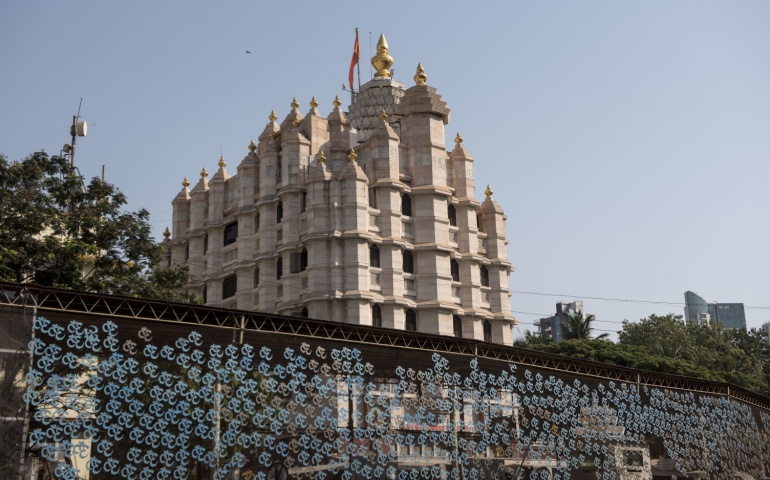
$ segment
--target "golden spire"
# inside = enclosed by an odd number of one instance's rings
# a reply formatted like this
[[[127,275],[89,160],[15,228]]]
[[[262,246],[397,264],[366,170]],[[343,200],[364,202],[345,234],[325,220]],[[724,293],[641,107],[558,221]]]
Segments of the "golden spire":
[[[380,112],[379,118],[382,122],[386,122],[388,118],[388,116],[383,107],[381,114]]]
[[[323,151],[320,151],[317,157],[317,161],[322,164],[326,161],[326,157]]]
[[[486,196],[489,198],[491,198],[493,194],[493,192],[490,186],[491,185],[487,185],[487,187],[485,191]]]
[[[335,99],[333,102],[334,107],[338,107],[337,108],[341,106],[341,102],[338,95],[337,96],[336,94]]]
[[[183,182],[182,181],[182,185],[184,188],[188,188],[190,184],[188,179],[185,175]]]
[[[257,147],[253,140],[254,139],[252,139],[248,147],[249,151],[251,152],[255,152],[257,149]]]
[[[313,96],[309,105],[314,109],[318,107],[318,103],[315,97]]]
[[[421,63],[418,63],[417,69],[414,78],[415,81],[417,86],[424,86],[428,76],[426,75]]]
[[[354,150],[355,149],[351,149],[349,153],[348,158],[351,162],[355,162],[357,160],[357,156]]]
[[[459,132],[458,132],[454,140],[456,144],[460,145],[463,141],[463,138],[461,137]]]
[[[274,110],[272,110],[270,116],[269,114],[269,119],[271,122],[275,122],[277,120],[277,116]]]
[[[167,241],[170,238],[171,234],[168,227],[166,227],[164,233],[163,231],[163,235]]]
[[[388,53],[388,45],[383,33],[381,35],[376,48],[378,54],[371,58],[371,63],[377,71],[376,70],[375,77],[381,77],[390,78],[390,68],[393,64],[393,58]]]
[[[200,173],[201,178],[206,178],[208,175],[208,173],[205,167],[203,167],[202,171]]]
[[[218,165],[220,168],[224,168],[226,165],[226,163],[224,159],[223,155],[221,155],[219,160]]]
[[[295,96],[293,99],[293,100],[290,105],[293,109],[297,109],[300,106]]]

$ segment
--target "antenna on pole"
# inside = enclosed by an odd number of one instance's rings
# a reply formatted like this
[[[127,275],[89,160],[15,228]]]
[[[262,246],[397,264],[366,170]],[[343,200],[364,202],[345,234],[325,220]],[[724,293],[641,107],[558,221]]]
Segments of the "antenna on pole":
[[[72,124],[70,128],[71,140],[71,145],[67,144],[63,145],[62,151],[70,156],[71,166],[75,167],[75,157],[76,137],[83,137],[87,136],[87,121],[79,121],[83,98],[81,97],[77,113],[73,118]]]

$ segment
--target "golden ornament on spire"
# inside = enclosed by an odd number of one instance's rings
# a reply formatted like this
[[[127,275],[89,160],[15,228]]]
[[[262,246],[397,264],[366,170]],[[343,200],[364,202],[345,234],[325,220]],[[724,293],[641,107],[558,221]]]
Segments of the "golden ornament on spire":
[[[485,191],[486,196],[489,198],[491,198],[493,194],[493,190],[491,189],[490,185],[487,185],[487,187]]]
[[[382,122],[386,122],[388,120],[388,116],[384,109],[385,108],[383,108],[379,116],[379,118]]]
[[[354,150],[355,149],[351,149],[349,153],[348,158],[351,162],[355,162],[357,160],[357,156]]]
[[[323,151],[320,151],[317,157],[317,161],[322,164],[326,161],[326,157]]]
[[[185,188],[189,187],[190,184],[188,178],[186,177],[184,177],[184,179],[182,183],[182,186]]]
[[[371,58],[371,63],[376,70],[375,77],[382,77],[389,78],[391,77],[390,68],[393,64],[393,58],[388,53],[388,45],[383,33],[381,35],[376,48],[378,54]]]
[[[171,234],[168,227],[166,227],[164,233],[163,231],[163,235],[167,241],[170,238]]]
[[[336,95],[334,100],[333,103],[334,107],[340,107],[342,103],[341,102],[338,95]]]
[[[218,165],[220,168],[224,168],[226,165],[226,163],[224,159],[223,155],[221,155],[219,160]]]
[[[428,76],[426,75],[421,63],[418,63],[417,69],[414,78],[415,81],[417,86],[424,86]]]
[[[208,175],[208,173],[205,167],[204,166],[200,174],[201,178],[206,178]]]
[[[269,119],[271,122],[275,122],[277,119],[278,118],[274,110],[272,110],[270,116],[269,114]]]
[[[249,151],[251,152],[255,152],[257,149],[257,147],[253,140],[254,139],[252,139],[248,147]]]
[[[458,132],[454,140],[456,144],[460,145],[463,141],[463,138],[461,137],[459,132]]]
[[[293,100],[290,105],[293,109],[297,109],[300,106],[295,96],[293,99]]]
[[[309,105],[314,109],[318,107],[318,103],[315,97],[313,96]]]

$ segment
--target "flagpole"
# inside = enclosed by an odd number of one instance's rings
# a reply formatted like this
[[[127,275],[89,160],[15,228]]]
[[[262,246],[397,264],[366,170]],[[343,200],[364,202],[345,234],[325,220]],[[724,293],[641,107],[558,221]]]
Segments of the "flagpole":
[[[359,94],[361,85],[360,80],[360,52],[359,55],[359,60],[357,63],[357,70],[358,82]],[[356,38],[358,38],[358,28],[356,28]],[[359,47],[359,52],[360,50],[360,45]]]

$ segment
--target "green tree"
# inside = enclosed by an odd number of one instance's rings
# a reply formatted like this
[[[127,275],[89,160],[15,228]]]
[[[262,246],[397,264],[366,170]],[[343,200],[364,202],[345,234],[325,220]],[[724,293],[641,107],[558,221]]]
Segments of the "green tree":
[[[523,348],[534,348],[540,345],[545,345],[553,343],[553,340],[549,338],[545,338],[529,330],[524,330],[524,337],[515,340],[514,345]]]
[[[176,301],[189,301],[184,288],[189,276],[186,269],[179,268],[163,269],[164,249],[151,236],[148,211],[125,212],[122,208],[127,202],[125,195],[110,183],[94,178],[87,184],[65,158],[57,156],[50,157],[44,152],[36,152],[23,160],[10,162],[0,154],[0,280],[15,282],[33,282],[39,284],[101,293]]]
[[[565,340],[575,339],[580,340],[590,339],[592,329],[591,324],[596,318],[592,315],[584,316],[582,312],[579,311],[574,314],[563,314],[561,317],[561,322],[562,338]],[[598,339],[603,339],[609,336],[605,333],[595,337]]]

